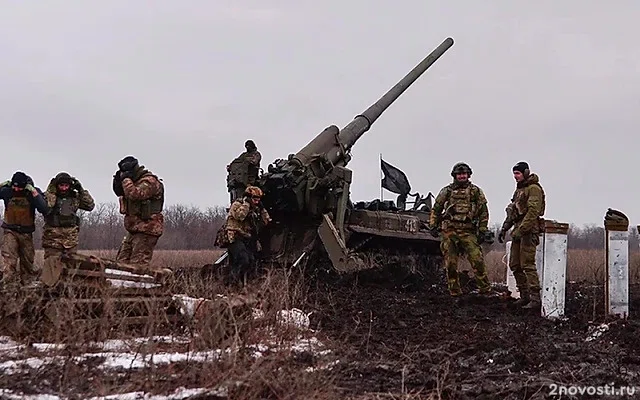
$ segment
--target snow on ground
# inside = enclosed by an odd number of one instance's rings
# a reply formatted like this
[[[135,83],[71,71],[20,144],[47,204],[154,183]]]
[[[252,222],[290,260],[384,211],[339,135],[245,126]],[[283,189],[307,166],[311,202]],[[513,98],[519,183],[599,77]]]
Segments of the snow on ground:
[[[90,397],[87,400],[150,400],[179,400],[188,399],[194,396],[202,396],[206,395],[213,396],[219,396],[223,397],[227,395],[227,391],[223,388],[217,389],[196,388],[188,389],[183,387],[176,389],[173,393],[166,395],[153,395],[143,392],[130,392],[97,397]],[[27,395],[5,389],[0,389],[0,395],[2,399],[31,400],[62,400],[68,398],[50,394]]]
[[[92,342],[87,345],[85,352],[72,355],[60,355],[61,351],[65,350],[66,344],[48,343],[35,343],[28,345],[17,342],[10,337],[0,336],[0,374],[7,375],[28,372],[32,369],[39,369],[60,365],[71,360],[76,363],[91,360],[100,362],[96,368],[118,372],[180,362],[192,362],[199,363],[216,362],[221,356],[233,354],[242,348],[211,349],[198,351],[188,350],[194,338],[186,335],[140,337],[129,339],[114,339],[101,342]],[[298,329],[298,335],[292,340],[284,341],[276,336],[272,327],[265,328],[265,339],[260,343],[245,346],[244,350],[249,350],[252,357],[257,358],[276,352],[310,353],[318,357],[324,357],[332,352],[309,330],[308,315],[297,309],[280,311],[276,322],[280,325],[292,326]],[[224,390],[219,388],[217,392],[210,389],[189,389],[179,388],[172,394],[159,396],[138,392],[103,397],[99,399],[152,399],[156,400],[183,399],[196,395],[223,395]],[[0,388],[0,398],[44,400],[64,399],[56,395],[41,394],[37,395],[27,395]],[[153,344],[173,344],[185,349],[184,351],[163,351],[145,352]],[[307,372],[331,368],[337,361],[326,361],[316,368],[307,368]],[[193,312],[193,301],[185,302],[186,313]],[[254,317],[261,318],[261,310],[254,309]]]

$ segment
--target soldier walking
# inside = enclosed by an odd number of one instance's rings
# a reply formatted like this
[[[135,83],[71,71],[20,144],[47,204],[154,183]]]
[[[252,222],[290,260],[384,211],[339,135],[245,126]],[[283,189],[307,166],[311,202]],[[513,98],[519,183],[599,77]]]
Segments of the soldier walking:
[[[35,253],[33,238],[33,233],[35,229],[35,210],[46,216],[50,212],[43,193],[39,188],[35,187],[32,178],[23,172],[19,171],[14,173],[11,179],[0,184],[0,197],[4,203],[4,216],[2,225],[3,231],[1,251],[3,262],[0,278],[5,288],[15,286],[19,282],[23,285],[30,283],[38,277],[39,272],[34,263]]]
[[[242,197],[246,187],[257,184],[259,176],[261,158],[261,154],[258,150],[253,140],[246,140],[245,145],[246,151],[241,154],[227,166],[228,175],[227,176],[227,185],[230,196],[231,203]]]
[[[516,182],[516,188],[510,203],[505,210],[507,214],[498,237],[498,242],[503,243],[506,234],[512,227],[511,236],[512,240],[509,263],[509,267],[513,272],[521,297],[514,304],[529,309],[535,309],[541,306],[540,292],[541,288],[535,262],[536,249],[539,244],[539,237],[541,230],[541,219],[544,214],[546,203],[545,194],[537,175],[531,172],[527,162],[521,161],[513,167],[513,175]]]
[[[152,259],[153,253],[159,239],[164,232],[164,217],[163,213],[164,201],[164,186],[161,179],[141,165],[135,157],[127,156],[118,163],[119,170],[113,176],[113,192],[119,197],[120,211],[124,216],[124,226],[127,232],[122,242],[115,261],[142,266],[148,266]]]
[[[59,172],[50,182],[45,193],[45,197],[50,211],[45,217],[42,238],[42,244],[44,251],[44,267],[41,279],[47,284],[53,284],[58,278],[61,271],[56,262],[63,253],[70,254],[76,253],[79,240],[80,220],[77,210],[92,211],[95,207],[95,202],[89,191],[83,188],[79,180],[64,172]]]
[[[488,228],[489,213],[486,198],[481,188],[470,182],[469,178],[472,174],[471,168],[465,163],[456,163],[451,172],[453,182],[441,189],[435,200],[430,216],[430,227],[433,235],[443,234],[440,247],[444,257],[444,264],[447,274],[449,292],[453,296],[458,296],[462,294],[458,271],[458,262],[461,255],[466,255],[475,272],[475,278],[479,292],[485,295],[494,293],[488,279],[484,257],[480,244],[492,236]]]

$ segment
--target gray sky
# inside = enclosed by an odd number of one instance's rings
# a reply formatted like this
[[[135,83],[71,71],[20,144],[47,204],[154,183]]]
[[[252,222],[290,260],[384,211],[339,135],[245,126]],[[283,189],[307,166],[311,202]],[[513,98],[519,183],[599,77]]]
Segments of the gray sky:
[[[385,92],[449,35],[456,41],[453,47],[391,106],[353,149],[353,200],[371,200],[380,194],[379,156],[406,172],[415,191],[435,193],[450,181],[451,165],[463,159],[474,169],[473,181],[482,187],[488,197],[492,223],[501,222],[514,185],[510,167],[522,159],[528,161],[547,192],[547,217],[565,222],[600,224],[608,207],[619,208],[630,216],[633,224],[640,223],[637,140],[632,138],[638,129],[640,97],[639,2],[493,0],[489,1],[366,1],[362,0],[216,1],[73,1],[49,0],[45,2],[3,2],[0,17],[0,126],[3,154],[2,173],[8,180],[15,170],[25,170],[43,190],[50,178],[63,169],[79,178],[99,202],[114,201],[110,180],[119,160],[130,153],[165,180],[168,204],[224,205],[228,200],[225,165],[242,151],[245,139],[254,139],[263,155],[263,166],[298,150],[329,124],[343,126]]]

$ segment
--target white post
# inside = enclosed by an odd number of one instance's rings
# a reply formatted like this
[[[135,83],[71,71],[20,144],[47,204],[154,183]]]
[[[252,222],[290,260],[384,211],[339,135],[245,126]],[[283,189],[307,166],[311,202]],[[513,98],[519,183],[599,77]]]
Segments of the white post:
[[[543,246],[542,263],[542,275],[540,276],[542,305],[541,310],[541,316],[548,318],[556,318],[564,316],[565,307],[566,285],[567,251],[567,237],[569,226],[567,223],[560,223],[556,221],[545,220],[543,239],[541,242]]]
[[[606,266],[607,270],[605,288],[606,294],[605,303],[607,315],[618,315],[627,318],[629,311],[629,242],[628,221],[620,220],[615,221],[605,220],[606,248]]]
[[[512,241],[507,241],[506,246],[505,255],[502,261],[506,266],[506,283],[511,297],[518,299],[520,298],[520,293],[517,287],[515,278],[513,273],[509,266],[510,253]]]
[[[541,232],[539,238],[539,244],[536,249],[536,267],[539,279],[540,279],[542,283],[542,278],[544,274],[544,232]]]

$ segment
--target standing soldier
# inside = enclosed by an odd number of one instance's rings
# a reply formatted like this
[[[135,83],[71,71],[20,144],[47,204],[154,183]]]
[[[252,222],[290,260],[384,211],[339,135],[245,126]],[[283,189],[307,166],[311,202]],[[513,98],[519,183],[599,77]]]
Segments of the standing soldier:
[[[0,185],[0,197],[4,202],[4,216],[2,225],[3,231],[1,252],[3,259],[3,266],[0,277],[4,284],[12,286],[20,281],[24,285],[37,278],[39,272],[34,264],[35,252],[33,241],[33,233],[35,229],[35,209],[45,216],[49,211],[43,192],[39,188],[35,187],[32,178],[23,172],[19,171],[14,173],[11,180],[4,182]]]
[[[498,237],[498,242],[503,243],[506,233],[513,227],[511,234],[512,241],[510,253],[509,266],[513,272],[521,297],[514,304],[529,309],[535,309],[540,307],[541,303],[540,292],[541,288],[535,262],[536,250],[539,243],[539,235],[541,231],[540,220],[544,214],[546,203],[544,191],[539,182],[539,176],[530,172],[528,163],[523,161],[516,164],[513,168],[513,175],[516,182],[516,189],[506,210],[507,214]]]
[[[471,183],[469,179],[472,174],[471,168],[465,163],[457,163],[453,168],[451,174],[453,182],[441,189],[435,200],[430,216],[430,225],[432,233],[436,237],[441,231],[442,239],[440,247],[444,257],[444,263],[447,273],[449,293],[453,296],[458,296],[462,294],[459,280],[458,267],[459,256],[465,254],[474,270],[478,289],[481,294],[489,294],[493,293],[491,286],[488,279],[484,257],[480,244],[493,237],[488,229],[489,215],[486,198],[481,188]]]
[[[45,223],[43,228],[42,243],[44,250],[44,266],[42,279],[45,283],[50,284],[56,281],[59,275],[59,271],[55,262],[63,253],[71,254],[76,252],[79,239],[80,219],[77,214],[78,210],[92,211],[95,207],[95,201],[89,192],[83,188],[79,181],[65,172],[59,172],[49,183],[45,195],[50,212],[44,219]]]
[[[142,266],[148,266],[151,262],[155,246],[164,231],[164,216],[162,212],[164,205],[164,186],[161,180],[143,166],[139,165],[138,160],[132,156],[127,156],[118,163],[119,170],[115,174],[113,178],[113,185],[114,193],[119,197],[120,207],[120,212],[125,215],[124,224],[127,233],[121,244],[115,261]]]
[[[261,154],[258,150],[253,140],[246,140],[245,145],[246,151],[233,160],[227,167],[228,174],[227,179],[227,185],[230,196],[231,203],[242,196],[246,187],[251,185],[255,185],[259,177],[259,173],[261,160]]]
[[[242,280],[255,265],[257,252],[261,251],[261,245],[258,239],[259,228],[271,222],[271,218],[265,208],[261,206],[262,190],[254,186],[248,186],[244,192],[244,196],[234,201],[231,206],[225,223],[218,233],[215,244],[216,246],[228,248],[232,280]]]

